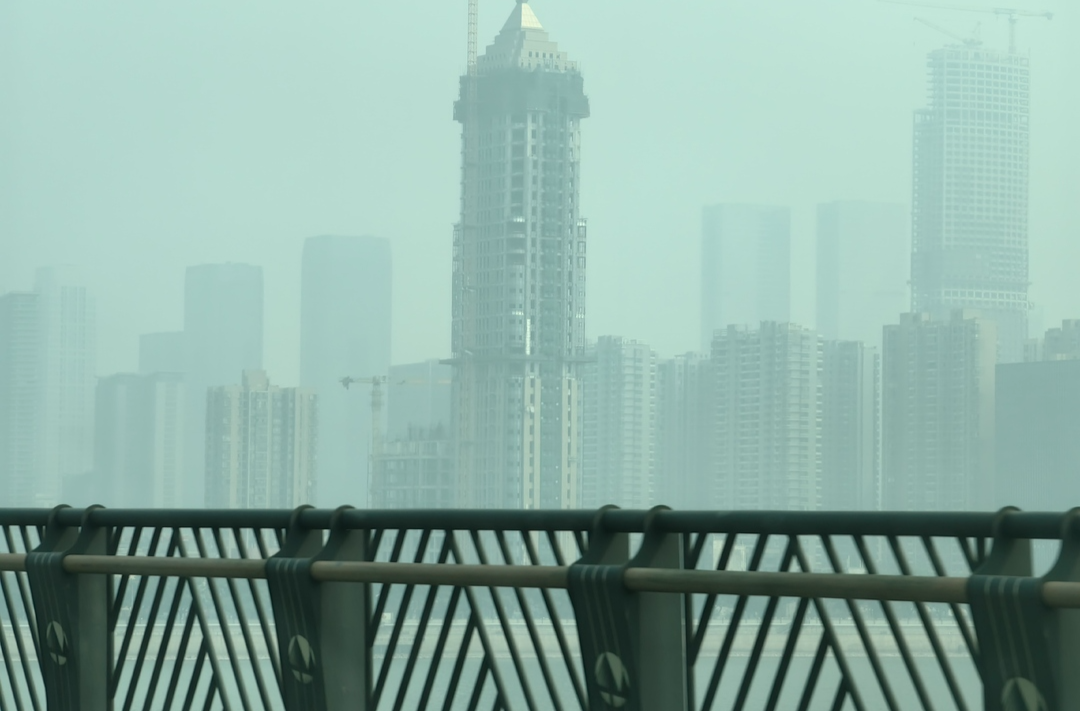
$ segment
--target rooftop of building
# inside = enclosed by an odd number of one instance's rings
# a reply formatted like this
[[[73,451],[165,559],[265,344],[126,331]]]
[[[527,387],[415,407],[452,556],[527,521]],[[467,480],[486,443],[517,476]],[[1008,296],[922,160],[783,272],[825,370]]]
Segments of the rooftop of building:
[[[519,0],[504,24],[502,29],[478,60],[478,71],[482,74],[501,70],[517,68],[539,71],[566,72],[577,72],[577,65],[569,60],[567,54],[559,50],[557,43],[552,40],[528,2]]]

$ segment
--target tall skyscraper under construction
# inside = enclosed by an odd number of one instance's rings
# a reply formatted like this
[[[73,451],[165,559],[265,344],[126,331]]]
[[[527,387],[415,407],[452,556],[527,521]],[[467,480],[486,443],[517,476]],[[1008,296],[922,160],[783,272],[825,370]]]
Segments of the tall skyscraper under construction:
[[[912,278],[912,309],[946,321],[955,309],[978,310],[980,315],[997,323],[999,363],[1021,361],[1027,332],[1028,288],[1029,60],[1025,55],[991,49],[971,42],[935,50],[929,54],[929,106],[916,112],[914,132]]]
[[[454,431],[461,506],[563,509],[578,504],[580,364],[584,355],[586,228],[579,211],[580,121],[590,114],[579,69],[548,35],[527,2],[518,2],[500,33],[479,58],[470,57],[468,73],[462,78],[454,118],[463,125],[463,167],[461,216],[454,233],[452,350]]]

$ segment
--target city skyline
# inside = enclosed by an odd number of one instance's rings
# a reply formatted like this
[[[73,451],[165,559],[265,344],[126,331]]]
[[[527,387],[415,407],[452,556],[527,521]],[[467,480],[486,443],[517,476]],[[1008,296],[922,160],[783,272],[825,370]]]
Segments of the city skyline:
[[[111,58],[138,50],[147,66],[169,65],[176,41],[148,44],[116,23],[74,10],[72,14],[96,32],[78,32],[43,8],[11,3],[0,10],[11,56],[0,76],[34,122],[16,127],[0,118],[0,141],[9,136],[19,147],[0,180],[33,175],[2,195],[26,197],[0,210],[0,226],[14,258],[0,263],[0,291],[26,289],[33,268],[62,259],[82,265],[101,303],[102,373],[135,370],[131,344],[138,334],[179,329],[182,309],[176,288],[188,263],[235,261],[258,262],[265,268],[268,288],[267,365],[283,382],[298,383],[299,288],[295,267],[305,235],[328,232],[383,235],[395,245],[395,363],[446,355],[449,328],[439,303],[449,292],[447,225],[457,200],[457,132],[443,120],[464,64],[464,19],[457,7],[433,8],[412,21],[441,61],[430,73],[409,59],[362,71],[387,44],[356,45],[348,63],[333,64],[339,53],[272,55],[259,28],[273,28],[287,16],[263,16],[255,24],[240,12],[213,18],[229,28],[230,43],[207,42],[207,60],[190,68],[199,77],[213,58],[207,92],[250,75],[236,60],[238,45],[267,61],[266,71],[337,78],[332,85],[312,83],[294,101],[328,105],[328,112],[276,111],[282,94],[255,77],[244,97],[219,103],[212,134],[202,118],[184,130],[171,113],[136,111],[142,130],[125,132],[103,119],[129,104],[166,108],[174,94],[196,102],[186,68],[168,69],[169,95],[133,93],[128,73],[98,72],[116,99],[93,114],[100,134],[139,175],[155,176],[164,164],[172,178],[118,190],[128,174],[106,165],[94,185],[76,183],[89,200],[75,211],[51,211],[29,220],[51,179],[29,169],[30,158],[52,156],[42,139],[63,145],[75,175],[100,157],[85,133],[41,132],[52,124],[43,110],[65,100],[54,92],[66,84],[72,56],[98,62],[84,44],[118,33]],[[610,17],[598,9],[544,1],[537,11],[587,63],[592,90],[605,104],[588,128],[590,174],[581,187],[594,227],[590,335],[633,332],[666,356],[699,347],[696,260],[701,204],[748,199],[792,206],[794,261],[812,261],[815,204],[837,198],[910,202],[911,112],[923,104],[925,55],[953,40],[911,21],[916,9],[845,1],[822,9],[780,2],[777,13],[705,3],[688,6],[698,23],[658,17],[658,32],[721,34],[707,43],[691,41],[653,57],[620,57],[615,36],[631,36],[640,16]],[[1021,21],[1020,48],[1033,51],[1032,108],[1039,130],[1032,136],[1032,298],[1049,324],[1070,317],[1071,276],[1066,268],[1080,223],[1066,187],[1075,182],[1077,140],[1063,122],[1076,102],[1061,87],[1079,50],[1063,40],[1077,21],[1073,7],[1047,0],[1055,21]],[[656,110],[618,110],[633,104],[629,71],[674,78],[658,90],[667,103],[690,86],[678,67],[730,67],[737,57],[774,89],[763,102],[743,73],[704,69],[725,102],[700,99],[680,110],[663,159],[649,146],[638,158],[656,169],[622,174],[620,151],[658,121]],[[376,111],[356,117],[362,97],[393,96],[399,81],[421,81],[409,95],[408,140],[423,148],[405,148]],[[261,151],[265,135],[320,116],[310,157],[294,160],[296,148],[287,140],[280,156],[298,167],[283,174]],[[813,275],[795,275],[793,319],[814,326]],[[336,33],[336,14],[369,12],[336,5],[301,19],[302,31]],[[481,37],[496,33],[511,5],[481,4]],[[926,16],[964,33],[973,16],[927,10]],[[166,23],[178,37],[200,37],[207,23]],[[1004,47],[1004,21],[984,27],[985,44]],[[803,69],[767,59],[781,47],[803,57]],[[207,171],[217,153],[226,161],[229,188]],[[162,129],[182,152],[150,150]],[[86,247],[91,243],[132,258],[106,261]],[[404,210],[401,186],[430,210]],[[26,92],[30,80],[51,98],[48,105]],[[143,30],[154,34],[160,15],[147,11]],[[117,288],[127,282],[144,297],[133,301]],[[807,130],[818,132],[817,148],[800,142]],[[166,223],[148,215],[174,215],[177,203],[187,208]],[[662,176],[679,175],[677,196]],[[395,7],[385,21],[411,14]],[[370,21],[344,22],[370,32]],[[137,200],[118,204],[117,196],[131,193]],[[670,316],[651,303],[672,304]],[[362,80],[354,92],[337,89]],[[252,134],[239,126],[267,126]],[[367,135],[388,136],[378,146]]]

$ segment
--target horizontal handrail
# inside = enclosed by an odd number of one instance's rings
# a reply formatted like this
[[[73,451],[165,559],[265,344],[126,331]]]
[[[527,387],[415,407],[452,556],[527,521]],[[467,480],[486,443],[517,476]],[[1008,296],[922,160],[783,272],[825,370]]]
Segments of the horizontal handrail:
[[[625,569],[623,583],[628,590],[637,592],[846,599],[932,603],[968,603],[967,578],[955,577],[786,572],[692,570],[631,567]],[[568,588],[569,566],[545,566],[317,561],[312,564],[311,575],[315,581],[363,583],[562,589]],[[64,570],[72,574],[97,574],[259,579],[266,578],[266,559],[226,559],[135,556],[69,555],[64,558]],[[1047,581],[1041,587],[1043,603],[1052,608],[1080,608],[1080,583]],[[0,571],[25,572],[27,554],[0,554]]]
[[[742,533],[747,534],[966,537],[990,537],[997,533],[1011,538],[1060,539],[1064,534],[1064,524],[1069,520],[1074,533],[1080,534],[1080,518],[1069,519],[1069,513],[1021,512],[838,512],[816,511],[682,511],[664,510],[655,512],[651,522],[657,531],[671,533]],[[346,509],[336,518],[336,524],[347,529],[413,529],[535,531],[591,531],[596,524],[612,532],[643,533],[649,512],[638,510],[476,510],[454,509],[426,510],[386,510]],[[328,529],[336,517],[333,509],[278,510],[240,510],[63,508],[59,509],[0,509],[0,525],[46,526],[52,516],[58,525],[205,528],[288,528],[292,522],[308,529]]]

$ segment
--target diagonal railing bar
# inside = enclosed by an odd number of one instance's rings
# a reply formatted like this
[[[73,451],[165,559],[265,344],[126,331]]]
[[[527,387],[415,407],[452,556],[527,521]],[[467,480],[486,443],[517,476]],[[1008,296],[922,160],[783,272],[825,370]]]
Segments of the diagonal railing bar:
[[[715,593],[706,596],[699,618],[697,626],[688,629],[692,634],[688,639],[688,666],[695,666],[708,629],[708,623],[713,614],[718,597]],[[716,567],[717,570],[724,570],[728,568],[737,538],[737,534],[730,534],[725,536],[724,545]],[[690,565],[692,569],[697,563],[696,558]],[[687,604],[688,611],[692,610],[692,604]]]
[[[846,604],[866,653],[874,675],[877,680],[885,702],[891,711],[899,711],[900,708],[877,651],[856,601],[848,598]],[[836,573],[842,573],[843,569],[838,556],[831,536],[823,535],[819,537],[828,560],[832,571]]]
[[[827,608],[821,598],[814,598],[813,602],[823,629],[823,639],[827,641],[840,672],[842,680],[847,683],[852,702],[857,711],[865,711],[866,707],[857,687],[853,683],[854,677],[840,644],[833,624],[827,612]],[[801,547],[796,547],[795,552],[797,561],[803,571],[809,571],[811,567],[804,552]]]
[[[560,616],[549,590],[542,587],[539,591],[556,638],[560,653],[565,664],[572,688],[581,708],[585,708],[587,704],[584,689],[578,669],[574,662],[574,655],[569,646]],[[531,565],[536,566],[540,564],[540,558],[532,537],[523,533],[523,538],[527,559]],[[561,552],[556,552],[556,563],[560,565]]]
[[[39,691],[40,678],[38,669],[31,666],[31,661],[24,635],[20,627],[20,620],[25,617],[35,657],[39,654],[37,642],[35,614],[25,587],[25,577],[15,573],[11,574],[12,585],[19,591],[19,605],[16,604],[9,585],[8,573],[0,573],[0,587],[8,614],[16,651],[19,657],[24,687],[33,711],[40,711],[42,707]],[[3,526],[5,544],[9,552],[16,553],[17,548],[9,526]],[[16,675],[9,672],[10,687],[14,693],[18,693],[19,686]],[[19,709],[25,708],[19,699]]]
[[[167,588],[170,583],[174,583],[167,616],[146,690],[144,694],[144,708],[153,707],[157,689],[167,658],[169,645],[179,613],[182,598],[183,582],[180,578],[173,579],[165,578],[160,581],[160,588]],[[132,684],[129,691],[129,703],[125,705],[125,710],[130,708],[131,695],[135,688],[135,684]],[[174,659],[174,666],[180,663],[181,658]]]
[[[468,707],[468,711],[476,711],[479,707],[480,702],[485,688],[488,675],[493,670],[486,657],[481,663],[473,688]]]
[[[383,584],[380,589],[378,599],[370,619],[368,646],[370,648],[374,647],[377,634],[381,623],[381,619],[385,611],[392,593],[392,586],[388,584]],[[391,562],[399,561],[405,538],[404,532],[399,530],[395,536],[389,558]],[[383,531],[378,531],[375,537],[375,542],[372,547],[372,559],[376,560],[380,544],[384,537]]]
[[[195,620],[195,616],[192,612],[190,605],[184,618],[183,629],[177,649],[176,656],[162,708],[171,710],[175,696],[180,684],[180,680],[183,669],[183,663],[187,657],[187,652],[192,640]],[[177,595],[183,599],[181,593],[185,591],[190,595],[190,584],[186,580],[178,579]]]
[[[142,607],[145,595],[152,583],[158,584],[162,580],[146,576],[140,576],[133,601],[128,616],[128,621],[117,657],[112,667],[112,678],[110,682],[109,697],[114,699],[119,689],[119,683],[129,659],[130,648],[137,628],[135,622]],[[153,626],[156,622],[156,601],[149,620],[149,629],[144,632],[138,653],[132,663],[141,667],[141,660],[145,658],[146,647],[149,643]],[[155,529],[151,539],[151,552],[155,552],[162,530]],[[132,681],[124,709],[130,709],[135,685]],[[126,590],[130,575],[122,575],[120,588]],[[177,544],[174,540],[169,543],[168,556],[173,555]],[[124,597],[119,597],[113,607],[118,608],[124,603]],[[156,588],[156,597],[159,598],[163,587],[159,584]],[[118,609],[115,622],[119,625],[120,617]],[[131,675],[136,679],[138,669]],[[115,626],[110,631],[115,634]]]
[[[717,662],[713,670],[703,701],[702,709],[712,709],[719,688],[720,682],[737,635],[743,615],[749,601],[749,596],[743,595],[738,598],[730,619]],[[754,571],[758,570],[769,540],[769,534],[760,534],[757,540],[748,565],[748,571]],[[707,624],[708,620],[703,618],[703,625]]]
[[[940,638],[935,625],[931,624],[926,627],[928,639],[948,688],[957,708],[961,711],[967,711],[967,704],[964,698],[952,666]],[[935,573],[943,578],[943,568],[932,539],[928,536],[922,536],[921,540],[928,558]],[[966,623],[958,605],[954,603],[949,606],[958,629],[962,627],[967,632]]]
[[[491,660],[495,658],[493,647],[481,614],[481,608],[477,603],[476,595],[473,587],[469,586],[465,588],[466,598],[476,623],[476,633],[481,645],[484,660]],[[506,699],[505,686],[500,671],[496,665],[491,664],[488,669],[494,684],[497,697],[501,699]],[[465,561],[456,537],[451,537],[452,556],[455,561],[461,563]]]
[[[450,711],[457,693],[457,689],[463,675],[464,668],[471,642],[477,628],[477,622],[474,610],[470,609],[465,629],[456,655],[454,667],[451,673],[443,707],[444,711]],[[456,590],[464,590],[464,588],[456,588]]]
[[[143,578],[140,583],[146,582],[152,585],[154,589],[149,610],[136,656],[132,661],[132,667],[130,679],[123,707],[124,711],[130,711],[133,707],[142,676],[141,672],[145,664],[159,618],[160,607],[165,597],[168,582],[168,578]],[[131,620],[128,626],[128,632],[132,631],[136,626],[133,621],[137,620],[142,608],[142,604],[137,604],[131,613]],[[169,634],[171,627],[167,624],[163,629],[164,634]],[[114,674],[114,682],[118,686],[120,674]],[[159,649],[158,659],[164,657],[164,649]],[[127,650],[121,649],[125,654],[125,659]]]
[[[203,652],[211,670],[210,689],[216,688],[216,681],[222,677],[217,651],[214,646],[208,618],[205,608],[194,579],[188,578],[188,584],[192,600],[192,607],[195,612],[200,628],[200,632],[203,642]],[[174,535],[179,544],[179,550],[181,557],[189,557],[187,547],[183,540],[182,529],[174,529]],[[221,699],[224,710],[231,711],[232,705],[227,695],[222,694]],[[201,541],[198,528],[191,528],[192,536],[201,550]],[[231,658],[234,654],[227,634],[223,634],[227,649]],[[198,673],[193,672],[191,679],[192,683],[192,694],[196,686],[196,681],[201,678]],[[209,579],[206,586],[213,593]],[[201,671],[201,664],[196,666]],[[189,703],[184,708],[191,708]]]
[[[423,605],[409,655],[402,676],[402,681],[395,702],[394,708],[405,708],[405,700],[410,687],[413,672],[419,659],[427,630],[440,588],[436,585],[431,585],[423,592],[424,596]],[[437,560],[439,564],[444,564],[448,557],[450,550],[449,542],[444,538]],[[432,665],[437,662],[433,658]],[[448,626],[445,621],[443,626]]]
[[[23,700],[23,692],[21,687],[25,684],[26,693],[34,710],[41,709],[36,693],[36,677],[30,665],[24,640],[20,627],[20,614],[14,603],[8,584],[9,575],[13,578],[17,577],[17,573],[0,572],[0,592],[4,601],[8,619],[7,624],[11,625],[11,635],[15,643],[15,650],[18,656],[23,677],[23,684],[19,684],[19,679],[8,641],[8,634],[2,629],[4,622],[0,621],[0,652],[3,656],[5,669],[9,680],[8,689],[12,696],[16,709],[23,711],[26,707]],[[4,691],[0,688],[0,699]]]
[[[495,612],[504,636],[504,640],[513,665],[518,677],[527,706],[532,711],[536,711],[537,707],[526,672],[516,645],[513,632],[501,598],[498,593],[498,589],[489,588],[488,592],[492,600]],[[480,564],[486,566],[490,564],[479,530],[469,530],[469,535]],[[490,665],[494,673],[496,667],[493,660]]]
[[[826,635],[822,635],[817,648],[798,707],[798,711],[808,711],[815,692],[820,675],[830,647],[830,643]]]
[[[420,698],[418,702],[418,708],[427,708],[437,679],[448,640],[453,627],[456,610],[461,598],[462,587],[452,587],[443,622],[440,628],[436,643],[426,675]]]
[[[392,632],[385,651],[377,679],[373,696],[376,707],[381,699],[394,662],[396,649],[401,637],[412,597],[415,590],[415,585],[407,584],[402,594],[399,606],[400,614],[395,616]],[[432,535],[430,530],[424,530],[421,534],[417,549],[413,557],[415,563],[422,562]],[[398,536],[399,540],[403,542],[406,537],[406,531],[399,531]],[[388,592],[391,586],[385,585],[383,590]],[[400,553],[400,546],[395,549]]]
[[[243,642],[248,654],[248,658],[258,693],[264,708],[271,708],[272,704],[269,690],[263,676],[262,670],[258,664],[259,654],[252,636],[248,620],[248,616],[244,610],[243,599],[239,592],[237,579],[228,578],[225,582],[230,595]],[[222,529],[214,527],[212,531],[213,538],[217,551],[218,558],[225,559],[230,557],[222,535]],[[233,540],[239,553],[239,536],[235,536]],[[254,588],[254,581],[248,580],[249,584]]]
[[[236,692],[244,711],[253,711],[253,706],[249,697],[240,664],[240,658],[236,651],[236,646],[229,630],[229,619],[214,579],[207,579],[206,585],[219,627],[223,643],[226,649],[234,680]],[[206,559],[210,558],[205,541],[202,528],[195,528],[193,532],[193,538],[200,558]],[[215,682],[220,682],[222,676],[215,674]],[[227,696],[222,692],[222,697]]]
[[[258,620],[266,652],[271,664],[274,675],[274,679],[279,691],[281,691],[281,667],[277,650],[276,637],[272,623],[266,611],[265,595],[255,580],[248,578],[247,583],[247,590]],[[251,559],[248,546],[244,539],[243,531],[239,528],[231,529],[242,559]],[[254,539],[257,543],[259,552],[262,559],[268,558],[265,547],[262,542],[262,529],[254,529]]]
[[[791,622],[789,633],[782,653],[766,705],[765,711],[773,711],[777,709],[787,676],[802,630],[803,623],[810,604],[810,598],[801,598]]]
[[[778,605],[780,598],[772,595],[768,600],[766,608],[761,621],[758,626],[758,630],[748,663],[743,675],[734,706],[735,711],[743,711],[767,640],[770,626]],[[788,543],[779,567],[781,571],[788,571],[790,562],[794,559],[796,550],[800,546],[797,536],[789,536]]]
[[[961,634],[969,654],[974,662],[978,663],[979,655],[975,638],[975,634],[966,616],[958,603],[949,603],[954,619]],[[925,537],[926,548],[934,573],[940,577],[945,577],[946,571],[937,550],[931,538]]]

